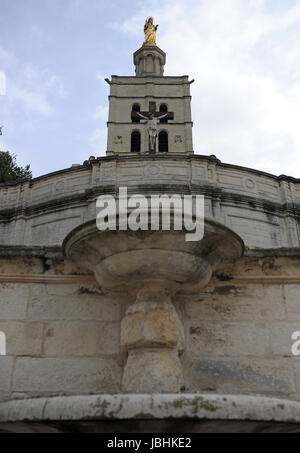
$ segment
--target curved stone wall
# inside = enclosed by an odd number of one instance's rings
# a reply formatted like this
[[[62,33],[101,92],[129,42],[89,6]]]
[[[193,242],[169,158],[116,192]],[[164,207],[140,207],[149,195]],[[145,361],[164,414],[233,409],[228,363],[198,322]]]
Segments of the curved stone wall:
[[[79,225],[95,218],[95,201],[98,195],[104,193],[117,194],[118,188],[126,186],[133,193],[167,193],[204,194],[206,201],[206,215],[224,224],[239,234],[248,248],[257,248],[270,249],[299,247],[300,191],[300,180],[283,176],[277,177],[250,169],[223,164],[214,157],[194,156],[164,155],[150,156],[146,155],[102,158],[90,161],[87,166],[80,166],[40,177],[23,184],[7,186],[0,186],[0,245],[37,246],[60,246],[69,232]]]

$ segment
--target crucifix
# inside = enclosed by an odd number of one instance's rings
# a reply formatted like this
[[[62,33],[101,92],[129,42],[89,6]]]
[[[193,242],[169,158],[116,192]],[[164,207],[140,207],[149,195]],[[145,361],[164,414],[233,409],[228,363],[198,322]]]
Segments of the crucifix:
[[[158,130],[157,125],[158,125],[158,121],[164,118],[170,120],[174,120],[174,113],[170,112],[164,113],[156,111],[156,102],[149,102],[149,112],[142,112],[132,111],[131,116],[132,120],[137,119],[142,119],[147,120],[148,124],[149,144],[149,150],[150,154],[155,154],[156,150],[156,142],[158,134]]]

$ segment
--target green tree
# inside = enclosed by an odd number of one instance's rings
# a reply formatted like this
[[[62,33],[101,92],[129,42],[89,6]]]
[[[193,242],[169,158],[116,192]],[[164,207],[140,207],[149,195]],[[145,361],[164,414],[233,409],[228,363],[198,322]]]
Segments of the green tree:
[[[28,165],[24,168],[18,166],[16,160],[16,156],[7,152],[0,151],[0,183],[15,182],[32,179],[32,173],[30,170],[30,165]]]

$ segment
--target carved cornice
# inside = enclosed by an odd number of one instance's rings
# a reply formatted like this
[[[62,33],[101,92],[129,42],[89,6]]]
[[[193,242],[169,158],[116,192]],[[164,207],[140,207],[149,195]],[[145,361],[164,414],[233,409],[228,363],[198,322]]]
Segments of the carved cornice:
[[[222,203],[229,203],[231,202],[249,206],[254,210],[259,210],[276,215],[296,217],[300,217],[300,204],[289,203],[285,202],[281,203],[264,198],[259,198],[252,196],[241,194],[226,192],[220,187],[215,186],[214,183],[204,182],[202,185],[193,183],[189,184],[180,183],[176,184],[164,183],[163,181],[158,184],[147,185],[139,183],[129,188],[129,194],[134,192],[147,194],[147,192],[152,193],[166,193],[175,194],[179,193],[186,194],[199,194],[218,199]],[[63,209],[64,210],[79,204],[84,205],[98,196],[104,194],[117,194],[118,190],[118,185],[105,185],[86,189],[83,193],[79,193],[57,199],[57,198],[46,202],[0,210],[0,222],[9,222],[22,216],[27,219],[32,215],[47,211],[52,212]]]

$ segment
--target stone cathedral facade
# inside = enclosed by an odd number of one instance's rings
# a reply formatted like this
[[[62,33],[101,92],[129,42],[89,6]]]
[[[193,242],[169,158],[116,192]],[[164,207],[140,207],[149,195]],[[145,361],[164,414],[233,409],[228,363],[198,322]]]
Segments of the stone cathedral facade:
[[[74,423],[78,426],[86,420],[93,421],[101,429],[103,420],[115,421],[119,427],[131,423],[140,429],[148,422],[170,423],[173,428],[184,419],[199,428],[203,420],[270,422],[300,422],[300,358],[292,354],[292,335],[300,329],[300,180],[285,176],[276,176],[251,169],[222,163],[214,156],[196,155],[193,150],[190,81],[188,76],[164,76],[166,54],[153,43],[143,45],[134,55],[135,76],[113,76],[107,81],[110,87],[107,150],[106,157],[91,158],[82,165],[42,176],[28,182],[0,186],[0,331],[5,342],[0,359],[0,431],[13,429],[14,423]],[[101,195],[111,195],[117,199],[120,187],[126,187],[129,194],[205,195],[205,234],[200,242],[185,242],[183,231],[98,231],[96,227],[96,200]],[[153,149],[149,136],[150,119],[156,121],[157,135]]]

